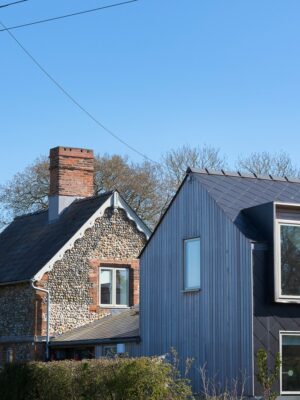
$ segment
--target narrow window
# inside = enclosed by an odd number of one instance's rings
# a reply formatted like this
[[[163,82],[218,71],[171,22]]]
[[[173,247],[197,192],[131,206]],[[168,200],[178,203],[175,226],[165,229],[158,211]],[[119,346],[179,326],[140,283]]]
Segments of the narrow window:
[[[192,239],[184,240],[184,290],[194,290],[200,288],[200,238],[194,238]]]
[[[119,305],[127,305],[128,303],[128,271],[124,269],[122,270],[118,270],[117,268],[116,273],[116,304]]]
[[[300,331],[299,334],[281,334],[281,358],[282,362],[281,371],[281,389],[282,393],[291,394],[300,393]]]
[[[105,306],[120,307],[129,305],[129,270],[126,268],[111,268],[105,267],[100,269],[100,305]]]
[[[10,348],[6,350],[6,363],[13,363],[14,360],[14,356],[13,349]]]
[[[281,286],[281,296],[300,296],[300,225],[286,224],[280,224],[280,264]]]

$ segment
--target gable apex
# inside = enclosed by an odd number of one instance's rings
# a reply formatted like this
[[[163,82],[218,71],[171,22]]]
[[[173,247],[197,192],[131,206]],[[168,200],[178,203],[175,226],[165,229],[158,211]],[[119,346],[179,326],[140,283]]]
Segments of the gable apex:
[[[151,232],[149,228],[146,225],[137,215],[121,196],[117,190],[114,190],[108,198],[97,210],[65,244],[47,263],[44,267],[37,272],[32,279],[34,281],[40,280],[45,273],[50,271],[54,267],[55,262],[62,259],[66,251],[72,249],[76,241],[84,236],[86,230],[92,227],[97,219],[103,216],[107,208],[112,208],[115,210],[119,209],[119,208],[124,210],[127,216],[127,218],[135,223],[136,227],[140,232],[144,233],[147,239],[149,239]],[[89,198],[81,200],[76,200],[77,202],[88,201]]]

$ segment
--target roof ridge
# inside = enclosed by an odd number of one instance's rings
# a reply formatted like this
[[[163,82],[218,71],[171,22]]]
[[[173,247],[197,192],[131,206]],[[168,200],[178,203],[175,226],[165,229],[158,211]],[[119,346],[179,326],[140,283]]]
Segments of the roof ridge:
[[[295,177],[288,177],[286,176],[282,177],[278,176],[274,176],[271,174],[265,175],[252,173],[248,173],[241,171],[235,171],[237,172],[232,171],[218,170],[206,169],[208,168],[202,169],[193,167],[189,167],[186,172],[187,174],[191,173],[195,173],[209,175],[225,176],[232,177],[246,178],[250,179],[267,180],[285,182],[296,183],[300,184],[300,179]]]
[[[110,191],[108,191],[91,196],[82,198],[79,198],[75,199],[73,203],[70,204],[72,204],[76,202],[79,203],[77,202],[82,202],[87,201],[93,199],[99,198],[103,196],[111,195],[115,192],[112,190]]]
[[[72,204],[76,202],[83,202],[89,200],[94,199],[113,194],[114,191],[107,191],[93,196],[82,198],[75,199],[74,202],[70,203]],[[48,206],[46,209],[40,210],[20,215],[15,216],[14,219],[15,220],[24,218],[29,217],[35,215],[42,214],[40,213],[48,212]]]

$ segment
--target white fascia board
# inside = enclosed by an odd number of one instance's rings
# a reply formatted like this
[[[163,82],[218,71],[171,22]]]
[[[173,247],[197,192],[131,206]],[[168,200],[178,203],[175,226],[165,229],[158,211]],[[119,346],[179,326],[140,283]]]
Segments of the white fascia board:
[[[151,233],[149,229],[141,220],[136,214],[119,195],[116,190],[102,205],[81,227],[65,244],[39,271],[32,279],[34,281],[40,280],[45,273],[51,271],[54,265],[57,261],[62,259],[66,251],[72,249],[76,241],[84,236],[86,230],[92,227],[97,219],[103,216],[106,209],[112,207],[115,209],[121,208],[125,211],[129,219],[135,222],[137,228],[140,232],[144,233],[147,239],[148,239]]]
[[[136,225],[138,230],[146,235],[147,241],[151,235],[151,231],[147,226],[137,215],[132,209],[118,193],[119,192],[115,192],[116,195],[117,193],[117,207],[125,210],[127,216],[130,220],[134,221]]]

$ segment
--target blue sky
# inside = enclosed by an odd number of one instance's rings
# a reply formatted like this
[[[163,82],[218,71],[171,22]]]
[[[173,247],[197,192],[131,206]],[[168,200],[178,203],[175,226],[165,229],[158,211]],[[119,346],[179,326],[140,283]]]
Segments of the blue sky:
[[[85,107],[114,132],[153,159],[158,160],[162,152],[183,144],[200,145],[204,143],[221,148],[233,164],[239,154],[246,154],[252,151],[287,151],[299,166],[300,122],[300,4],[299,0],[141,0],[129,5],[13,31],[16,36],[40,63]],[[111,153],[128,154],[135,162],[141,159],[109,136],[70,103],[21,51],[6,32],[0,32],[0,131],[1,137],[0,184],[5,182],[41,154],[47,154],[50,147],[60,145],[92,148],[98,153]],[[0,20],[8,26],[109,4],[116,2],[112,0],[43,0],[31,0],[16,6],[0,9]]]

